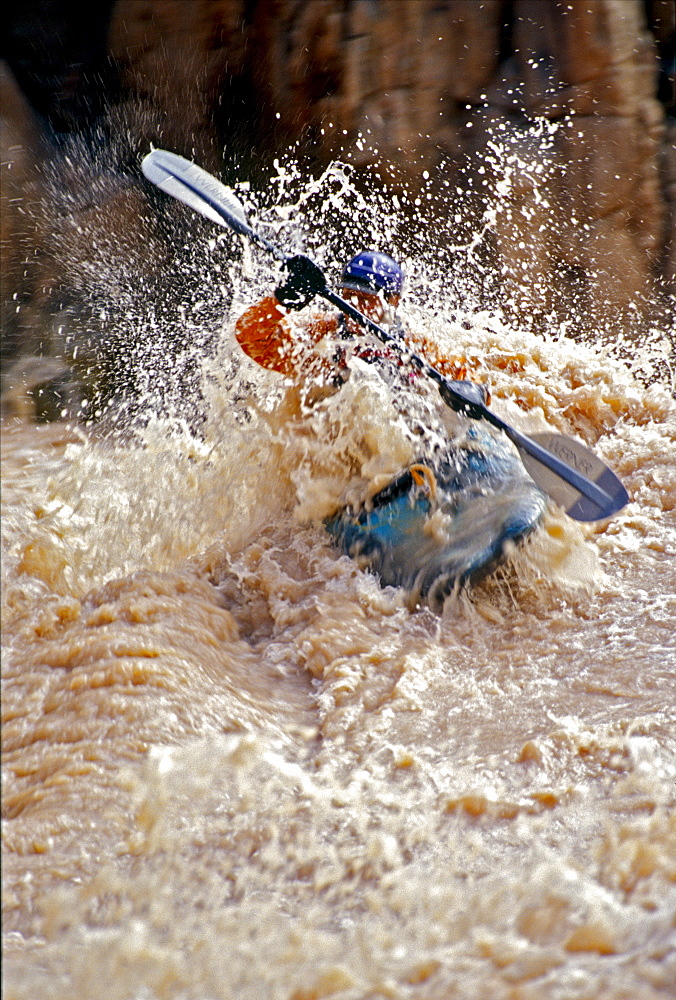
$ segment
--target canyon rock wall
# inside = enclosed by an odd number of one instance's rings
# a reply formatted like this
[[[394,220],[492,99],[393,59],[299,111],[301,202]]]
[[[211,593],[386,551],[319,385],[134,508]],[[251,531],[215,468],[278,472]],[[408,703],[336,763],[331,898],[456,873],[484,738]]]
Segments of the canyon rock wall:
[[[417,185],[424,173],[467,180],[480,169],[485,173],[487,145],[499,135],[510,135],[510,153],[518,167],[489,237],[503,283],[522,307],[536,313],[551,310],[553,289],[559,309],[581,307],[589,324],[629,309],[651,308],[655,280],[664,292],[676,293],[676,138],[673,96],[674,7],[670,0],[570,0],[566,3],[524,0],[197,0],[117,0],[111,7],[105,42],[117,82],[109,96],[106,119],[109,132],[125,132],[133,149],[141,151],[152,141],[197,159],[209,169],[254,176],[292,143],[310,164],[322,165],[337,155],[396,184]],[[541,148],[531,140],[534,120],[560,125],[549,141],[546,179],[533,183]],[[489,164],[488,189],[504,179],[493,159]],[[3,228],[3,242],[14,240],[12,218]],[[3,215],[16,216],[16,193],[11,204],[3,203]]]
[[[518,134],[534,118],[571,122],[557,134],[552,155],[562,169],[553,172],[553,193],[560,210],[555,227],[535,201],[531,183],[514,186],[514,209],[498,221],[498,250],[516,287],[523,287],[535,261],[548,280],[553,274],[589,284],[589,298],[626,306],[644,294],[651,277],[660,276],[676,291],[673,242],[674,133],[666,130],[664,108],[658,97],[658,38],[646,27],[645,4],[631,0],[573,0],[569,3],[543,3],[536,0],[414,0],[351,0],[263,0],[259,3],[155,0],[122,0],[114,9],[109,39],[111,50],[123,70],[124,89],[161,109],[165,140],[212,161],[219,143],[249,127],[252,148],[265,149],[291,140],[324,161],[348,151],[354,163],[394,169],[414,182],[424,170],[458,167],[481,155],[502,122]],[[662,37],[673,31],[673,6],[657,3],[652,12]],[[525,137],[523,156],[539,155]]]

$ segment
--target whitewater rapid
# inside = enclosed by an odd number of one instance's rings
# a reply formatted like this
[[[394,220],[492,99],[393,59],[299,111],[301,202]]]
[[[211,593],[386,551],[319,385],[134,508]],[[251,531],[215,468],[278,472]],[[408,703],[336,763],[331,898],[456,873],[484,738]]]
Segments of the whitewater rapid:
[[[192,998],[437,998],[489,996],[495,1000],[669,998],[676,982],[676,683],[676,486],[674,409],[660,336],[629,361],[611,343],[573,340],[559,326],[543,332],[469,305],[447,309],[441,274],[425,285],[413,277],[401,317],[490,380],[495,411],[525,432],[548,428],[580,437],[620,474],[630,494],[630,504],[609,522],[582,527],[552,508],[533,538],[498,571],[470,592],[451,596],[439,616],[379,583],[331,546],[321,521],[340,502],[385,481],[415,456],[417,418],[441,436],[447,426],[436,395],[423,393],[407,410],[369,366],[359,367],[341,392],[310,405],[275,373],[260,373],[238,353],[232,328],[239,311],[272,281],[246,247],[232,267],[234,289],[216,349],[199,360],[201,420],[161,411],[151,393],[141,421],[41,426],[10,420],[3,423],[3,828],[4,993],[8,998]],[[654,360],[656,377],[645,378],[646,358]]]

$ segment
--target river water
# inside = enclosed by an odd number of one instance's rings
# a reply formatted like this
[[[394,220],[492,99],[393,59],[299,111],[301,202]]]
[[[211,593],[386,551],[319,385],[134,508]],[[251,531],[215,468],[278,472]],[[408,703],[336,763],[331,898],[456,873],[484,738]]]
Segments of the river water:
[[[5,421],[3,428],[3,826],[4,996],[24,1000],[280,998],[490,998],[494,1000],[645,1000],[676,996],[676,481],[674,412],[660,337],[644,350],[641,373],[599,344],[538,333],[470,308],[444,317],[442,299],[405,301],[402,316],[443,347],[464,355],[492,382],[495,410],[524,431],[551,428],[583,438],[624,480],[632,502],[611,521],[584,527],[552,509],[532,539],[488,580],[448,600],[441,614],[407,604],[405,593],[379,584],[331,547],[320,522],[339,499],[379,483],[415,456],[415,431],[378,375],[363,365],[339,393],[310,406],[276,374],[258,373],[238,356],[231,325],[248,294],[241,283],[218,350],[202,368],[203,420],[197,425],[170,417],[149,402],[142,421],[124,429]],[[442,433],[436,400],[417,389],[422,414]],[[657,376],[639,379],[652,350]]]

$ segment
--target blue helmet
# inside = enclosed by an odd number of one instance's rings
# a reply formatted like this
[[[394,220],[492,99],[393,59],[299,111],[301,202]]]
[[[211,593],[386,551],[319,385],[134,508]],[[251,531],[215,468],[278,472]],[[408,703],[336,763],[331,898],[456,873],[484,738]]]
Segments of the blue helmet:
[[[387,294],[400,294],[403,286],[404,277],[402,269],[392,258],[385,254],[375,251],[365,250],[358,254],[349,261],[342,272],[341,285],[345,288],[371,293],[383,291]]]

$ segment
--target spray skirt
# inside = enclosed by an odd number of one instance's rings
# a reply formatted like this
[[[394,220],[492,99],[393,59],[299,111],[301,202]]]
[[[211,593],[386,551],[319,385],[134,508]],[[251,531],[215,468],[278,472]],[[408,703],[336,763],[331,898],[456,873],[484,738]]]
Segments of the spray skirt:
[[[497,566],[512,545],[520,543],[540,522],[546,507],[546,497],[528,475],[516,453],[505,442],[472,428],[462,446],[453,446],[441,459],[413,464],[359,509],[344,508],[324,523],[335,543],[362,567],[375,573],[383,584],[409,589],[415,599],[424,599],[437,609],[456,584],[476,581]]]

